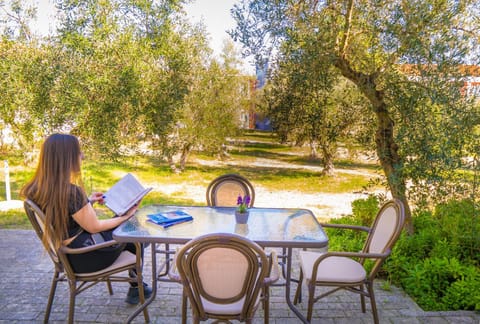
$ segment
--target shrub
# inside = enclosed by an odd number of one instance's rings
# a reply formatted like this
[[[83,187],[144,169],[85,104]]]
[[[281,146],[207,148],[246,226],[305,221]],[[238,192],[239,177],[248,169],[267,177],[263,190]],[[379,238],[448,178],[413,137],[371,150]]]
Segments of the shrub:
[[[329,250],[334,251],[358,251],[362,249],[367,234],[365,232],[353,230],[345,229],[341,229],[325,228],[327,234],[329,238]],[[352,216],[346,216],[341,218],[331,220],[329,223],[336,224],[361,225],[360,221]]]
[[[431,212],[423,211],[417,213],[413,219],[415,231],[415,235],[407,235],[406,233],[402,233],[401,237],[396,243],[394,251],[407,251],[409,252],[404,254],[410,258],[408,259],[423,259],[429,256],[439,240],[440,240],[440,232],[436,222],[433,217]]]
[[[407,271],[407,275],[400,281],[408,294],[414,298],[422,308],[429,310],[456,310],[460,309],[473,310],[480,305],[478,301],[480,294],[480,272],[473,265],[463,265],[458,259],[454,258],[449,259],[432,257],[424,260]]]
[[[379,210],[379,201],[377,197],[373,195],[369,195],[369,197],[365,199],[358,199],[352,202],[352,209],[353,217],[360,221],[361,226],[371,226]]]
[[[416,211],[413,218],[415,233],[411,235],[402,234],[389,259],[385,262],[383,269],[386,276],[394,283],[400,284],[410,296],[414,298],[420,307],[426,310],[455,310],[459,309],[470,310],[479,310],[480,288],[479,254],[480,249],[479,238],[479,216],[474,204],[467,200],[460,200],[437,205],[433,212],[422,210]]]
[[[458,201],[451,201],[447,203],[436,206],[434,215],[435,219],[438,223],[442,238],[447,242],[452,254],[457,255],[462,259],[472,259],[476,264],[480,264],[480,209],[476,209],[473,201],[465,199]]]
[[[448,308],[452,310],[473,310],[480,311],[480,272],[476,270],[476,275],[474,272],[473,274],[454,282],[447,290],[444,295],[442,299],[444,305],[448,305]]]

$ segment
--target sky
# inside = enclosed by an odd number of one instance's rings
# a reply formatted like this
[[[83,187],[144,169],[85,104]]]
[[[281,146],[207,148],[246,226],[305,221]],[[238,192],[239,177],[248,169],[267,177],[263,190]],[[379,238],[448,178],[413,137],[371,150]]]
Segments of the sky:
[[[235,23],[230,13],[230,9],[240,0],[194,0],[186,6],[186,12],[192,23],[203,21],[206,27],[207,33],[209,34],[210,46],[213,50],[214,54],[218,56],[221,52],[223,45],[223,41],[230,38],[226,31],[235,27]],[[54,9],[53,0],[28,0],[37,5],[38,9],[38,20],[35,29],[40,33],[44,35],[48,34],[54,27]],[[248,72],[254,74],[254,68],[245,62],[242,69]],[[238,43],[236,46],[239,47]]]
[[[230,39],[230,37],[225,31],[235,27],[235,23],[230,14],[230,10],[238,0],[195,0],[185,8],[192,22],[203,21],[206,26],[207,32],[211,35],[210,43],[216,54],[220,53],[222,48],[224,39]]]

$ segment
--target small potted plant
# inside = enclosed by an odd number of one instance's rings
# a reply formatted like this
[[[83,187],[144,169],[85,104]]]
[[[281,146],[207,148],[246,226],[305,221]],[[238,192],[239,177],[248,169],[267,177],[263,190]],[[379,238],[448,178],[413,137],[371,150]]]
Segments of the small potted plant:
[[[237,208],[235,212],[236,222],[240,224],[244,224],[247,223],[249,214],[248,211],[248,206],[250,202],[250,197],[247,195],[242,198],[240,194],[237,199]]]

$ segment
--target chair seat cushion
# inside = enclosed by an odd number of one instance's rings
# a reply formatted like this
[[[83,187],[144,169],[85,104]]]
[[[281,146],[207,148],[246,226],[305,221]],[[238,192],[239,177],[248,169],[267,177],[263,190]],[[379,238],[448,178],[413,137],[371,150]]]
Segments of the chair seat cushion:
[[[213,314],[230,315],[240,314],[242,310],[245,298],[243,298],[240,300],[236,302],[228,304],[222,304],[214,303],[209,301],[204,298],[201,298],[202,302],[205,312]]]
[[[83,277],[97,276],[103,273],[107,273],[118,268],[122,268],[127,266],[134,265],[136,262],[136,255],[128,251],[122,251],[122,252],[112,265],[109,266],[101,270],[95,272],[83,273],[76,273],[76,276],[80,278]]]
[[[366,276],[366,272],[362,265],[353,259],[346,257],[330,256],[319,263],[316,281],[324,282],[347,283],[355,283],[362,282]],[[307,281],[311,281],[312,277],[313,263],[323,254],[321,253],[306,251],[300,251],[300,260],[303,273]]]
[[[244,306],[245,297],[237,301],[232,303],[226,304],[213,303],[202,297],[200,297],[204,308],[205,312],[213,314],[222,315],[235,315],[240,314]],[[261,298],[260,293],[256,300],[255,305],[255,309],[259,304]]]

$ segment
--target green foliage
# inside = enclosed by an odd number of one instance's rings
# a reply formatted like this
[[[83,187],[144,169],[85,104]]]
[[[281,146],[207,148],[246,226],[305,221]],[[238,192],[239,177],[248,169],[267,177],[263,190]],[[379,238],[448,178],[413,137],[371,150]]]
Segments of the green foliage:
[[[326,175],[333,173],[333,162],[336,156],[339,141],[350,142],[360,134],[366,131],[371,139],[373,134],[372,130],[362,126],[372,124],[368,119],[368,103],[352,83],[343,78],[334,70],[326,66],[326,62],[318,59],[318,46],[322,46],[315,39],[313,34],[301,31],[297,31],[297,37],[285,42],[278,59],[272,70],[269,82],[264,91],[258,94],[262,97],[261,110],[272,120],[272,126],[282,142],[288,142],[297,145],[308,145],[310,149],[310,157],[315,158],[320,157]]]
[[[30,3],[19,0],[12,0],[8,1],[2,0],[0,3],[0,25],[0,37],[11,39],[19,39],[23,41],[33,41],[33,36],[30,28],[29,21],[36,18],[37,14],[37,9]]]
[[[224,49],[223,58],[223,64],[214,60],[208,65],[199,62],[190,68],[191,80],[189,87],[190,91],[185,96],[182,110],[179,114],[178,122],[179,126],[169,142],[170,154],[180,154],[180,170],[185,170],[185,160],[190,153],[195,150],[201,150],[224,158],[226,152],[225,147],[227,138],[235,136],[239,134],[240,113],[244,107],[242,103],[248,96],[247,90],[252,82],[251,78],[241,76],[236,67],[237,59],[232,43],[227,43]],[[204,57],[203,61],[208,61]]]
[[[480,265],[480,207],[470,200],[462,200],[460,201],[451,201],[447,203],[440,204],[436,206],[433,216],[438,224],[439,230],[439,235],[444,243],[449,248],[442,247],[438,250],[451,250],[453,255],[459,256],[460,259],[467,259],[471,258],[475,263]]]
[[[332,219],[329,223],[336,224],[341,224],[362,226],[371,227],[373,220],[379,209],[378,200],[375,196],[371,195],[366,199],[358,199],[352,202],[352,215],[351,215],[336,219]],[[347,229],[325,228],[329,238],[329,250],[334,251],[360,251],[363,247],[367,234],[367,232]]]
[[[442,301],[447,308],[453,310],[473,310],[480,311],[480,276],[479,271],[472,266],[467,269],[465,269],[468,274],[463,278],[452,283],[442,298]]]
[[[365,241],[367,235],[365,232],[349,230],[350,229],[344,229],[324,228],[327,234],[329,239],[329,251],[360,251],[362,248]],[[346,216],[344,217],[330,220],[330,223],[334,224],[361,225],[361,221],[357,218],[353,216]]]
[[[480,228],[480,212],[472,201],[466,200],[460,200],[437,205],[434,212],[418,210],[413,218],[416,231],[413,235],[402,235],[395,247],[392,254],[383,267],[384,272],[393,283],[400,284],[409,295],[413,297],[424,310],[454,310],[458,309],[479,310],[480,305],[479,301],[480,295],[479,283],[480,273],[480,242],[479,238]]]
[[[272,76],[282,76],[279,81],[275,80],[276,98],[282,99],[283,109],[293,107],[311,108],[310,88],[315,81],[319,84],[331,75],[341,75],[352,82],[370,105],[363,122],[371,124],[361,143],[368,144],[368,134],[373,134],[377,155],[380,161],[392,195],[406,203],[408,198],[418,206],[430,206],[477,191],[472,183],[457,175],[460,168],[472,170],[464,158],[477,155],[478,136],[475,131],[480,123],[478,107],[462,92],[465,79],[471,76],[462,67],[472,63],[471,57],[478,57],[480,38],[477,15],[480,11],[480,2],[473,0],[460,1],[450,0],[410,1],[291,1],[247,0],[234,6],[232,11],[238,26],[230,34],[243,45],[245,54],[253,54],[261,67],[267,60],[280,63],[272,66]],[[303,114],[278,114],[275,123],[281,126],[293,124],[292,129],[309,129],[311,120],[325,116],[319,112],[336,113],[336,105],[326,105],[325,93],[319,93],[318,100],[312,103],[323,106],[305,119]],[[410,207],[406,205],[407,228],[412,233]],[[355,119],[362,115],[360,111],[365,105],[353,105]],[[324,123],[328,130],[319,130],[329,132],[336,127],[330,123]],[[347,112],[352,106],[341,104],[339,108]]]
[[[352,202],[352,212],[355,218],[360,220],[360,224],[363,226],[371,226],[379,210],[379,202],[378,198],[374,195],[370,195],[367,199],[358,199]]]
[[[448,309],[455,310],[461,309],[470,310],[480,310],[480,271],[476,266],[463,264],[456,258],[445,258],[431,257],[417,263],[413,268],[408,270],[405,276],[401,281],[402,285],[409,295],[413,296],[417,302],[423,309],[430,310],[444,310]]]
[[[270,79],[265,91],[259,93],[262,98],[262,110],[271,119],[273,127],[282,142],[289,142],[295,145],[307,145],[311,148],[310,157],[315,158],[320,157],[323,165],[325,175],[333,173],[333,161],[336,155],[339,140],[350,142],[366,129],[363,125],[373,124],[367,120],[369,104],[352,83],[343,78],[335,71],[327,67],[325,61],[318,59],[316,47],[318,43],[310,38],[311,34],[297,31],[297,36],[284,44],[279,55],[278,61],[272,68]],[[373,134],[370,129],[369,134],[369,138]]]
[[[27,30],[9,33],[0,40],[0,126],[11,129],[16,144],[28,154],[38,145],[37,140],[54,132],[70,132],[80,138],[86,152],[99,158],[120,159],[123,154],[147,149],[170,161],[177,155],[181,155],[182,170],[189,154],[194,149],[215,153],[220,152],[227,136],[237,135],[239,112],[248,106],[248,96],[238,91],[242,84],[237,67],[238,60],[232,44],[225,52],[220,62],[212,59],[205,29],[200,26],[193,26],[187,21],[182,7],[186,1],[182,0],[155,1],[133,0],[82,1],[62,0],[55,3],[59,12],[59,27],[54,37],[45,38],[38,42],[30,42],[19,35]],[[19,1],[15,1],[14,15],[8,10],[0,11],[0,19],[5,14],[10,18],[0,20],[0,30],[4,30],[26,26],[30,17]],[[6,24],[11,18],[22,25]]]

